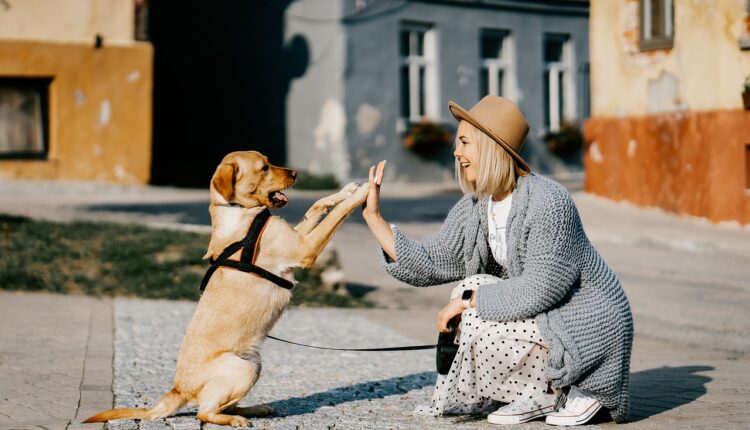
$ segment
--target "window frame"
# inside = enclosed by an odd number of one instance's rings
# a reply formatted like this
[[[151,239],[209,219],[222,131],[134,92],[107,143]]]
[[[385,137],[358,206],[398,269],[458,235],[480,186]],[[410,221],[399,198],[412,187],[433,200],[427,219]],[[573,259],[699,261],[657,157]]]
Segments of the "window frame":
[[[487,93],[483,94],[480,87],[480,98],[489,95],[501,96],[509,99],[516,103],[518,102],[518,85],[517,85],[515,40],[511,31],[506,29],[498,29],[482,28],[479,35],[480,51],[480,62],[479,73],[487,76]],[[501,41],[501,55],[497,57],[483,57],[481,50],[482,44],[485,37],[498,37]],[[502,81],[500,83],[497,75],[500,70],[504,71]],[[493,88],[503,90],[493,92]]]
[[[662,49],[670,49],[673,47],[674,33],[674,0],[644,0],[639,0],[639,22],[640,26],[639,33],[639,47],[641,51],[646,51]],[[663,25],[665,29],[665,35],[653,37],[648,30],[652,29],[651,10],[650,5],[655,1],[660,2],[664,4],[665,15]]]
[[[0,151],[0,160],[44,160],[48,159],[50,147],[50,100],[51,88],[53,77],[23,76],[0,76],[0,85],[7,85],[11,86],[20,84],[29,87],[34,87],[40,97],[39,101],[41,121],[42,147],[42,151],[22,151],[4,152]]]
[[[437,73],[438,58],[437,53],[437,31],[432,23],[409,21],[402,21],[399,27],[399,80],[403,80],[401,75],[404,67],[408,69],[408,112],[403,112],[403,88],[404,82],[400,82],[399,98],[401,106],[400,118],[413,123],[428,119],[439,121],[439,89]],[[404,32],[408,32],[410,40],[409,54],[405,56],[401,49],[401,39]],[[422,33],[421,55],[414,53],[412,44],[416,37],[418,41],[418,33]],[[422,92],[420,98],[420,88]]]
[[[547,83],[547,95],[543,95],[544,101],[547,105],[543,119],[545,128],[549,132],[558,132],[563,122],[577,121],[576,100],[575,71],[574,65],[575,61],[573,39],[570,34],[556,33],[544,33],[542,43],[546,44],[548,39],[557,39],[562,42],[561,57],[559,61],[546,61],[544,54],[545,47],[543,44],[543,79],[546,75]],[[552,79],[552,72],[556,72],[557,79]],[[560,91],[562,95],[562,110],[559,98]],[[559,84],[562,80],[562,90]],[[553,92],[553,88],[559,90]]]

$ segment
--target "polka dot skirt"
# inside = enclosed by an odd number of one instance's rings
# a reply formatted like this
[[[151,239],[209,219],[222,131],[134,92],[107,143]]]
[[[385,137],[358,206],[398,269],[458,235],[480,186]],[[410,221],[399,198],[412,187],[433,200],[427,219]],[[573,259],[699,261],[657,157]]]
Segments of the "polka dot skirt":
[[[558,393],[545,379],[543,371],[548,352],[534,319],[501,322],[485,320],[476,315],[476,308],[469,308],[462,313],[459,333],[456,338],[459,348],[448,375],[438,375],[431,404],[417,407],[415,413],[422,415],[466,414],[487,412],[497,408],[496,402],[510,403],[519,400],[547,405],[555,403]],[[501,280],[489,275],[475,275],[465,280],[454,289],[454,295],[460,295],[464,289],[475,288],[480,285]]]

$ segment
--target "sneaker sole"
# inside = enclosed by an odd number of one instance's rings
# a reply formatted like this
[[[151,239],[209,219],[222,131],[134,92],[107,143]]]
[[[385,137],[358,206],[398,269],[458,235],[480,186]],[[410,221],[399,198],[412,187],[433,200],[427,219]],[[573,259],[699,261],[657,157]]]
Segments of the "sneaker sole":
[[[492,424],[520,424],[547,416],[554,411],[554,405],[550,405],[536,410],[533,415],[524,416],[520,415],[501,415],[501,416],[490,414],[487,418],[488,422]]]
[[[580,425],[586,423],[603,407],[599,402],[595,402],[595,407],[590,406],[582,415],[578,416],[568,416],[564,417],[552,415],[548,415],[546,419],[546,423],[551,425],[564,426],[569,426]]]

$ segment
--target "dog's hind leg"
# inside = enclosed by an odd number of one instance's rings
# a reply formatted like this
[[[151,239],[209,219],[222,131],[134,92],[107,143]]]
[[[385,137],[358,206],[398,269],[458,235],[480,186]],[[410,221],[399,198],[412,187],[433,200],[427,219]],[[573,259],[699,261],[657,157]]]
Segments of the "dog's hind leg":
[[[198,419],[204,422],[222,425],[230,425],[234,427],[243,427],[248,426],[249,422],[246,418],[240,415],[233,415],[222,413],[223,410],[230,410],[243,398],[258,379],[260,368],[259,363],[254,360],[245,360],[232,353],[224,353],[212,363],[208,380],[201,390],[198,396],[199,409],[197,415]]]

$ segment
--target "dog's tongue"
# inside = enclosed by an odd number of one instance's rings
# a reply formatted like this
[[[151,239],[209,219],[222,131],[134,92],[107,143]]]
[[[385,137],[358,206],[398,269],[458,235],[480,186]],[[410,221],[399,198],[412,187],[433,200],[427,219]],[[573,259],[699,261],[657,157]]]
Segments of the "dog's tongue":
[[[272,197],[277,200],[279,201],[288,202],[288,197],[284,194],[278,191],[276,193],[275,191]]]

